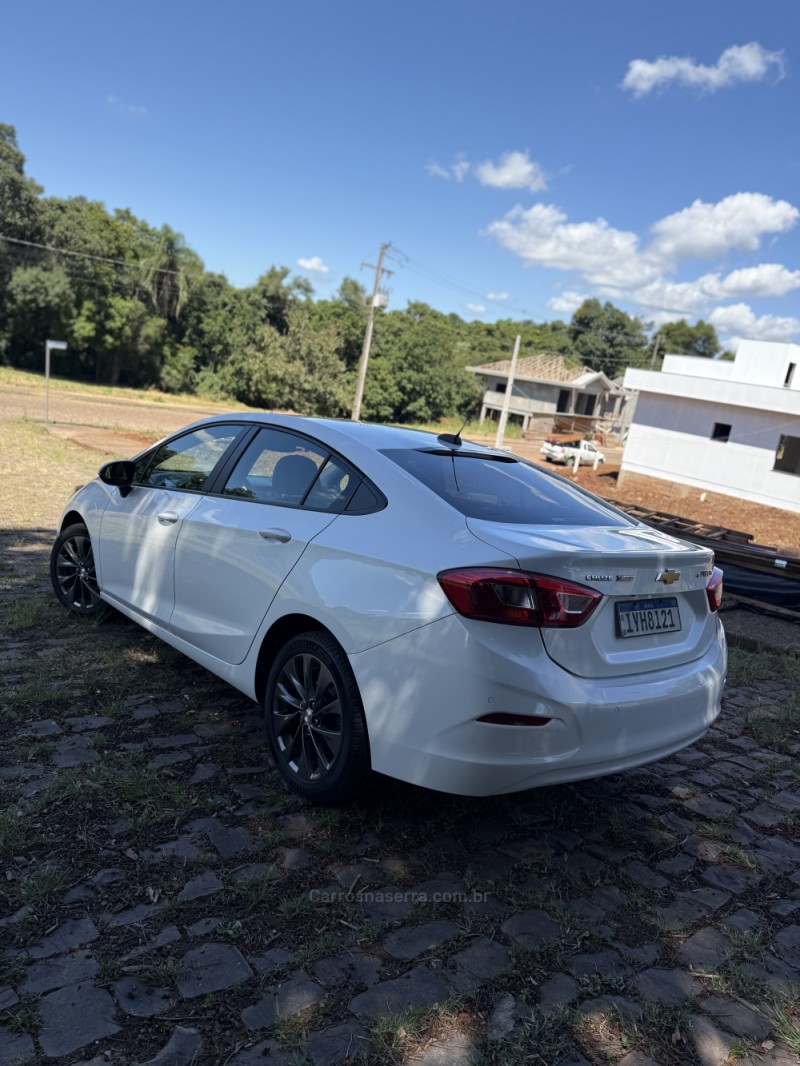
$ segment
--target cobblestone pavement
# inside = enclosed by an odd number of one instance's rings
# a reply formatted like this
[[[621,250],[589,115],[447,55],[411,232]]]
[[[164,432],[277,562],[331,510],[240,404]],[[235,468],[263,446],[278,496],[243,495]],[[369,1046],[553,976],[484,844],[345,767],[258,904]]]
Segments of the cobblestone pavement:
[[[313,809],[286,794],[270,767],[257,707],[125,620],[82,626],[56,608],[45,579],[46,536],[5,537],[1,583],[8,623],[0,640],[2,742],[0,748],[2,911],[0,922],[0,1063],[178,1066],[369,1062],[453,1066],[471,1063],[618,1063],[622,1066],[797,1062],[800,952],[800,822],[793,668],[762,657],[728,687],[723,718],[704,741],[664,762],[607,779],[486,800],[449,797],[382,780],[355,808]]]

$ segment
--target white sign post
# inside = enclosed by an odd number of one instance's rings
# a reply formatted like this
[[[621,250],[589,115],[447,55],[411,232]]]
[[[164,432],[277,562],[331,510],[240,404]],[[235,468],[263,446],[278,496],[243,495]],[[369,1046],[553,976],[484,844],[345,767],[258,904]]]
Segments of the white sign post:
[[[45,396],[45,426],[49,425],[49,390],[50,368],[50,356],[51,350],[67,350],[67,343],[64,341],[51,340],[47,339],[45,347],[45,375],[46,379]]]

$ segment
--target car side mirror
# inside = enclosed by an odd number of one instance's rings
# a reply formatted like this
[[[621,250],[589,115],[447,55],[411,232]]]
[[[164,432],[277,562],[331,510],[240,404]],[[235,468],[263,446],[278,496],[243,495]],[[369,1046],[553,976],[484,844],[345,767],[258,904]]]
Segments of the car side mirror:
[[[131,490],[135,473],[135,463],[128,460],[114,461],[104,464],[99,471],[100,480],[105,484],[119,487],[121,497],[127,496]]]

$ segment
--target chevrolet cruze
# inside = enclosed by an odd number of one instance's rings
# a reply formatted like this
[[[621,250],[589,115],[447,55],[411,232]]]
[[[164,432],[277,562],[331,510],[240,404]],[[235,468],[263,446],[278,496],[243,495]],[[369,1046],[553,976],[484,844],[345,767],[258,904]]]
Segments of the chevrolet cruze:
[[[700,738],[719,714],[727,650],[718,612],[723,579],[709,551],[647,527],[559,476],[508,454],[461,441],[461,437],[343,421],[248,413],[207,418],[158,443],[131,460],[109,463],[68,502],[51,556],[52,583],[62,604],[77,616],[99,617],[112,606],[263,705],[269,742],[278,769],[291,788],[311,800],[333,802],[359,795],[371,770],[438,790],[478,797],[608,774],[662,758]]]

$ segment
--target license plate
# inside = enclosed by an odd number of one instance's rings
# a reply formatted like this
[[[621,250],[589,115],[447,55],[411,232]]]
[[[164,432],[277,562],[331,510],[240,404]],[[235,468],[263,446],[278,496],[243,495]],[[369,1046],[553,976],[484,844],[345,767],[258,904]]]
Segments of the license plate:
[[[681,624],[676,597],[669,597],[618,603],[616,607],[619,633],[621,637],[626,638],[681,630]]]

